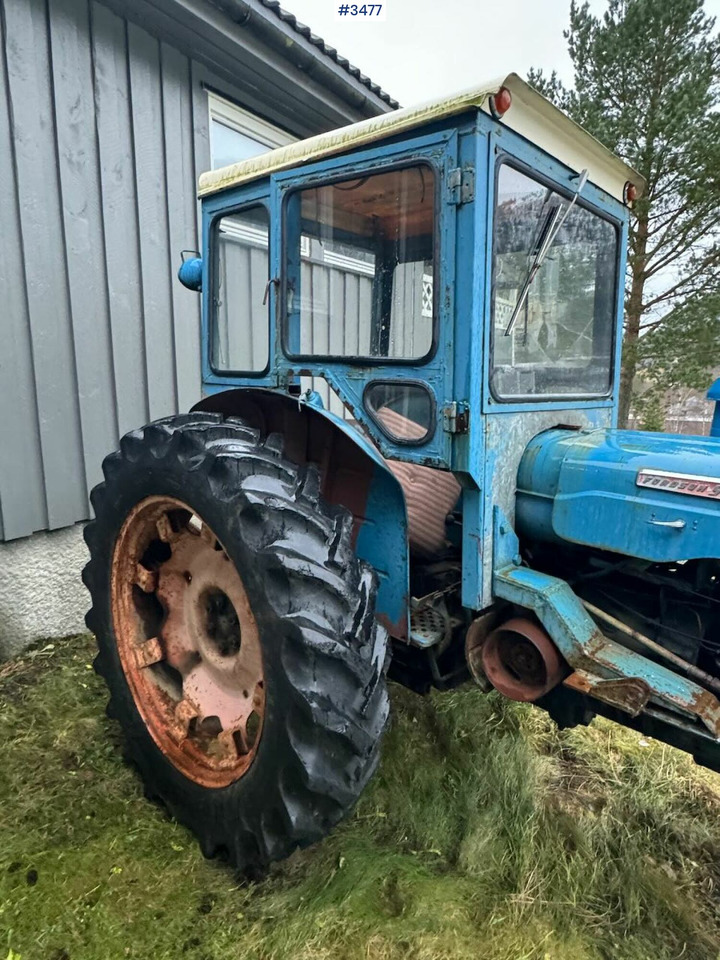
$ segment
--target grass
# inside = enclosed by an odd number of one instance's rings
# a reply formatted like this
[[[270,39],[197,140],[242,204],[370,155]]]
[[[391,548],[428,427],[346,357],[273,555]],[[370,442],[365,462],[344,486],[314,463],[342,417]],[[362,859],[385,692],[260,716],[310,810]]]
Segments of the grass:
[[[320,846],[296,854],[261,883],[242,886],[224,866],[204,861],[191,836],[145,800],[134,774],[121,761],[119,729],[104,716],[105,691],[91,669],[92,641],[80,636],[0,668],[0,960],[231,960],[675,960],[718,960],[720,948],[720,778],[699,769],[684,755],[604,722],[560,733],[543,713],[468,689],[423,699],[393,687],[394,720],[378,775],[351,819]]]

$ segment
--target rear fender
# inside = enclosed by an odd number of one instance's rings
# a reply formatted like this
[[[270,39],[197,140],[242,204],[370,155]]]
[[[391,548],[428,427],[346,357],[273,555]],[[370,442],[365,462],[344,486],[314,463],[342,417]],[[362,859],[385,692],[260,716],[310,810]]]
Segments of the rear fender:
[[[284,436],[286,456],[294,462],[300,464],[311,462],[317,465],[321,473],[322,493],[327,501],[346,507],[354,517],[353,539],[357,555],[371,565],[378,576],[377,618],[394,638],[408,639],[409,556],[406,505],[400,485],[373,444],[353,426],[325,409],[277,391],[257,388],[238,388],[207,396],[194,406],[193,411],[219,412],[226,416],[237,416],[259,431],[262,437],[276,432]]]

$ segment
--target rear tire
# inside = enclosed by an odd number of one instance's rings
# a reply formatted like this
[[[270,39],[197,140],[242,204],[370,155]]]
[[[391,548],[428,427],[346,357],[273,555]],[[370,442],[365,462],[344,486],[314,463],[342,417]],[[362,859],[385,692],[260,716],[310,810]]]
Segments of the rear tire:
[[[261,443],[257,433],[238,421],[200,412],[159,421],[124,436],[119,450],[103,462],[105,480],[91,494],[96,517],[84,530],[91,558],[82,575],[93,600],[86,621],[99,642],[96,668],[110,688],[109,712],[119,720],[147,791],[196,834],[206,856],[223,854],[239,869],[266,865],[322,838],[348,813],[376,768],[389,709],[385,680],[387,635],[374,618],[376,586],[374,572],[356,557],[351,545],[352,519],[346,510],[326,503],[319,492],[319,475],[313,466],[299,467],[283,458],[281,438],[273,434]],[[168,606],[168,591],[152,585],[167,583],[176,542],[185,543],[196,527],[206,533],[215,551],[223,551],[241,579],[257,629],[262,662],[257,701],[262,723],[256,743],[232,762],[212,749],[212,743],[228,745],[211,721],[217,740],[202,734],[207,708],[184,723],[183,732],[163,728],[163,707],[187,704],[188,673],[167,667],[171,648],[163,634],[170,615],[183,622]],[[188,506],[166,512],[175,531],[163,553],[135,543],[136,556],[127,559],[126,535],[133,516],[164,500]],[[150,648],[143,611],[150,601],[159,612],[153,663],[146,666],[137,651]],[[149,571],[140,595],[136,585],[117,585],[118,570],[141,568],[139,550]],[[235,652],[244,655],[245,625],[240,615]],[[131,610],[121,618],[123,604]]]

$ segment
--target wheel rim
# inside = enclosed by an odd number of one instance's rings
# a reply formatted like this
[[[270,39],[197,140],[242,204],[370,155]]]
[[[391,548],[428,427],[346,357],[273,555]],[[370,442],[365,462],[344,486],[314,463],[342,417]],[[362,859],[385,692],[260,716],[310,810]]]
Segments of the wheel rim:
[[[111,576],[111,595],[113,623],[121,663],[138,710],[158,747],[184,775],[204,786],[223,787],[245,774],[254,758],[261,735],[265,703],[264,675],[258,628],[241,578],[213,530],[185,502],[169,497],[149,497],[136,505],[126,519],[115,545]]]

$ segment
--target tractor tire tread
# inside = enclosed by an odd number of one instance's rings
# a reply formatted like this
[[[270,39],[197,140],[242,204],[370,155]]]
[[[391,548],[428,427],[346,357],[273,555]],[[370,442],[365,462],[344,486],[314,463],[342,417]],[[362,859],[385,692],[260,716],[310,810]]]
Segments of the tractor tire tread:
[[[386,632],[375,620],[376,574],[356,557],[351,546],[352,520],[347,510],[323,501],[316,467],[295,465],[284,457],[282,438],[276,433],[263,440],[239,419],[200,412],[157,421],[124,436],[118,451],[103,462],[104,481],[91,492],[96,517],[84,529],[91,557],[82,574],[94,602],[85,620],[97,637],[99,652],[94,665],[110,688],[109,714],[121,720],[130,752],[152,797],[159,797],[173,816],[196,833],[205,854],[224,853],[238,869],[261,868],[322,837],[348,813],[377,766],[381,741],[388,719]],[[254,567],[249,583],[262,584],[269,617],[281,637],[276,666],[286,700],[279,740],[283,747],[274,782],[265,785],[260,805],[238,802],[249,774],[223,789],[204,790],[174,769],[151,739],[134,704],[119,663],[107,613],[109,569],[112,547],[107,532],[120,522],[115,515],[124,484],[139,470],[156,468],[169,474],[185,474],[205,496],[221,503],[228,518],[228,534]],[[264,760],[260,747],[252,768]]]

